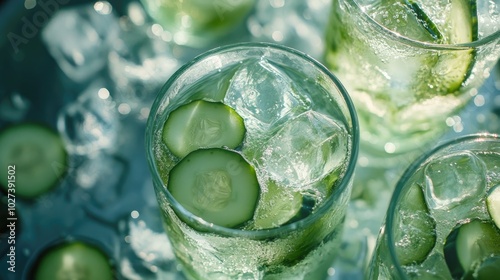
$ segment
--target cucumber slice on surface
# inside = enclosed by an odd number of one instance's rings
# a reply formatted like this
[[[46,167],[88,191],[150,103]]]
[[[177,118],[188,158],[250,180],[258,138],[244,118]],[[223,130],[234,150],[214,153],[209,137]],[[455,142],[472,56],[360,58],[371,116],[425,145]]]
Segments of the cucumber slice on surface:
[[[447,238],[445,246],[445,258],[452,275],[459,278],[466,273],[473,271],[478,264],[486,258],[493,256],[500,255],[500,231],[490,222],[478,220],[473,220],[471,222],[457,226]]]
[[[254,221],[254,227],[257,229],[263,229],[277,227],[289,221],[300,212],[303,203],[302,194],[288,190],[287,192],[286,187],[277,186],[275,182],[269,181],[267,185],[267,191],[262,193],[258,206],[255,212]]]
[[[200,149],[192,152],[182,159],[170,172],[167,187],[171,194],[182,206],[195,215],[210,223],[229,228],[241,225],[251,219],[254,215],[260,191],[260,187],[253,167],[247,163],[241,155],[235,152],[218,148]]]
[[[11,126],[0,132],[0,166],[5,172],[0,172],[0,184],[6,191],[10,181],[12,182],[11,186],[15,186],[15,195],[24,198],[33,198],[42,194],[53,188],[66,171],[67,167],[67,154],[62,140],[57,132],[43,125],[34,123],[23,123]],[[13,173],[16,181],[9,180],[7,171],[14,168],[7,166],[15,166]]]
[[[491,189],[486,200],[487,208],[490,216],[492,220],[499,229],[500,229],[500,185],[497,185]]]
[[[84,280],[98,279],[100,280],[115,279],[113,269],[110,261],[102,251],[98,248],[78,241],[62,244],[52,248],[41,256],[33,272],[34,280],[61,279],[80,279]]]
[[[436,242],[436,223],[429,213],[428,207],[425,201],[423,190],[419,185],[413,184],[408,190],[399,205],[404,205],[399,210],[399,214],[396,215],[396,221],[394,226],[393,224],[394,232],[395,252],[399,261],[402,265],[406,265],[414,263],[420,263],[424,261],[434,247]]]
[[[179,157],[183,157],[195,150],[202,148],[219,148],[223,147],[234,148],[242,143],[245,133],[245,127],[242,119],[231,107],[219,102],[211,102],[202,100],[198,100],[181,106],[170,113],[164,125],[162,137],[163,141],[172,153]]]

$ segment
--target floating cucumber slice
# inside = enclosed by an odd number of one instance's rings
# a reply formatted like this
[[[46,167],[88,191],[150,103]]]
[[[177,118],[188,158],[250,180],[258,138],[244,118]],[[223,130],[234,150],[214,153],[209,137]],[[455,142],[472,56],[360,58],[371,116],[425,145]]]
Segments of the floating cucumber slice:
[[[302,196],[300,193],[287,190],[286,187],[276,185],[275,181],[269,181],[267,185],[267,191],[262,192],[260,200],[254,216],[254,227],[257,229],[263,229],[277,227],[289,221],[299,213],[302,207],[303,201]]]
[[[425,38],[429,39],[429,35],[431,39],[427,41],[432,42],[438,42],[444,38],[440,31],[431,19],[420,6],[417,1],[411,0],[404,0],[407,7],[411,12],[411,13],[415,18],[420,27],[420,30],[424,29],[427,33],[424,32],[419,35]],[[412,39],[417,39],[416,37]]]
[[[440,3],[433,1],[432,2],[419,0],[405,0],[406,4],[413,12],[417,20],[426,31],[434,38],[436,43],[454,44],[467,43],[477,39],[478,33],[477,10],[477,5],[476,0],[451,0]],[[435,11],[439,8],[439,12]],[[439,25],[434,22],[439,22]]]
[[[432,85],[433,90],[430,93],[437,92],[442,94],[453,93],[459,90],[465,80],[470,76],[475,60],[475,51],[472,49],[462,49],[464,50],[446,51],[441,51],[437,59],[431,57],[423,63],[430,68],[430,74],[427,79],[427,83],[420,86],[418,91],[424,93],[429,91],[426,84]],[[439,14],[444,15],[443,22],[438,28],[441,35],[439,40],[441,44],[459,44],[472,42],[478,39],[478,24],[476,0],[451,0],[449,7],[449,12]],[[423,5],[435,2],[429,2],[414,0],[409,0],[413,7],[424,7]],[[424,8],[419,8],[422,14],[427,10],[435,8],[432,4]],[[428,22],[432,23],[428,16]]]
[[[446,22],[446,26],[443,31],[445,40],[445,43],[454,44],[459,44],[472,42],[478,39],[478,25],[476,0],[451,0],[451,10]],[[438,74],[437,82],[446,89],[448,93],[452,93],[460,89],[463,82],[470,76],[475,59],[475,52],[472,48],[461,51],[450,51],[441,56],[434,68],[434,73]]]
[[[478,39],[478,28],[477,5],[476,0],[451,0],[451,10],[449,14],[450,16],[447,23],[448,26],[446,34],[449,39],[449,43],[455,44],[466,43],[473,41]]]
[[[492,223],[478,220],[474,220],[468,223],[460,225],[450,233],[446,241],[445,248],[445,258],[452,275],[459,278],[466,273],[474,269],[475,266],[484,259],[491,256],[500,255],[500,233]]]
[[[218,148],[223,147],[234,148],[242,143],[245,132],[245,127],[242,119],[231,107],[219,102],[212,102],[201,100],[197,100],[182,106],[174,110],[169,116],[164,124],[162,137],[164,142],[173,154],[179,157],[183,157],[192,151],[202,148]]]
[[[260,191],[254,168],[248,164],[242,156],[235,152],[218,148],[200,149],[192,152],[185,157],[170,171],[167,188],[176,200],[185,208],[192,213],[206,221],[224,227],[234,227],[242,224],[253,217]]]
[[[113,269],[109,260],[103,252],[98,248],[79,241],[69,243],[65,243],[57,246],[44,253],[34,269],[33,274],[35,280],[58,279],[101,279],[99,280],[115,279]]]
[[[491,189],[486,200],[487,208],[490,216],[492,220],[499,229],[500,229],[500,185],[497,185]]]
[[[33,198],[48,191],[56,185],[56,183],[66,171],[67,167],[67,154],[65,150],[64,145],[58,133],[47,127],[40,124],[30,123],[23,123],[11,126],[0,132],[0,166],[4,171],[0,173],[0,185],[6,190],[15,189],[15,195],[24,198]]]
[[[413,184],[402,199],[399,205],[403,205],[396,217],[395,231],[394,235],[395,249],[398,260],[403,265],[414,263],[421,263],[428,255],[435,245],[436,241],[436,224],[434,220],[429,214],[429,210],[425,201],[423,190],[419,185]]]

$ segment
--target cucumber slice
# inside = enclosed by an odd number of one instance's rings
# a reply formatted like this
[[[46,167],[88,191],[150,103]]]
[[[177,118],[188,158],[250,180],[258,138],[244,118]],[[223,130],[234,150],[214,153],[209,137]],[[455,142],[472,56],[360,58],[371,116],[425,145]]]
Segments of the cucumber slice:
[[[471,74],[475,59],[475,52],[472,48],[463,50],[447,51],[442,51],[437,58],[430,57],[424,64],[428,66],[431,71],[426,84],[417,87],[419,92],[423,93],[430,92],[427,84],[432,86],[432,94],[438,93],[445,94],[457,92]],[[441,35],[439,41],[441,44],[459,44],[472,42],[478,39],[478,24],[476,0],[451,0],[449,6],[449,12],[441,13],[444,17],[440,20],[444,22],[438,27]],[[430,2],[410,0],[413,7],[417,7],[424,15],[426,10],[435,9],[434,2]],[[428,16],[428,23],[432,23]]]
[[[416,1],[410,0],[405,0],[405,3],[413,16],[415,17],[416,21],[419,25],[421,30],[423,29],[428,32],[424,36],[424,34],[419,35],[424,37],[422,38],[431,38],[428,42],[438,42],[444,38],[440,31],[431,19],[420,6]],[[413,38],[416,39],[418,38]]]
[[[170,171],[167,188],[175,199],[190,212],[208,222],[225,227],[235,227],[253,218],[259,196],[260,189],[254,168],[246,162],[242,156],[235,152],[218,148],[200,149],[192,152],[185,157]]]
[[[56,246],[45,253],[41,255],[40,259],[32,273],[35,280],[58,279],[98,279],[103,280],[110,279],[115,279],[112,265],[106,255],[98,248],[79,241],[75,241],[70,243],[66,243]]]
[[[287,190],[286,187],[279,186],[273,181],[269,181],[267,185],[267,191],[263,191],[254,216],[254,227],[257,229],[264,229],[277,227],[288,222],[300,212],[303,202],[302,196],[300,193]]]
[[[231,107],[219,102],[211,102],[202,100],[198,100],[187,104],[183,105],[171,112],[164,125],[162,137],[164,142],[170,151],[175,155],[179,157],[183,157],[195,150],[202,148],[219,148],[223,147],[234,148],[242,143],[245,133],[245,127],[242,119]]]
[[[488,196],[486,200],[487,208],[490,216],[492,220],[499,229],[500,229],[500,185],[497,185],[490,190]]]
[[[451,10],[447,19],[446,26],[443,31],[445,40],[445,43],[454,44],[459,44],[472,42],[478,39],[478,24],[476,2],[475,0],[451,0]],[[450,94],[459,90],[462,84],[471,74],[475,59],[475,51],[471,49],[461,51],[451,51],[441,56],[434,68],[433,72],[437,74],[436,83],[440,82],[442,87]]]
[[[395,252],[401,265],[406,265],[414,263],[420,263],[424,261],[434,247],[436,242],[436,224],[434,220],[431,216],[427,205],[425,201],[423,190],[419,185],[413,184],[408,190],[400,203],[402,206],[396,219],[394,236],[395,248]]]
[[[466,273],[473,270],[484,259],[491,256],[500,255],[500,233],[492,223],[478,220],[473,220],[471,222],[457,226],[447,238],[445,246],[445,258],[452,275],[459,278]]]
[[[477,10],[477,5],[476,0],[450,0],[439,3],[435,1],[409,0],[405,0],[408,6],[413,12],[417,20],[429,33],[436,40],[435,43],[456,44],[467,43],[477,39],[478,33]],[[439,26],[435,22],[439,22]],[[439,10],[437,13],[435,9]]]
[[[0,173],[0,185],[7,191],[12,192],[11,189],[15,189],[15,195],[24,198],[34,198],[52,189],[66,171],[67,167],[67,154],[62,140],[57,132],[43,125],[34,123],[21,123],[7,128],[0,133],[0,168],[5,171]]]
[[[451,0],[451,10],[449,14],[449,19],[447,23],[448,27],[446,32],[449,43],[456,44],[466,43],[471,42],[478,39],[478,28],[477,5],[476,0]]]

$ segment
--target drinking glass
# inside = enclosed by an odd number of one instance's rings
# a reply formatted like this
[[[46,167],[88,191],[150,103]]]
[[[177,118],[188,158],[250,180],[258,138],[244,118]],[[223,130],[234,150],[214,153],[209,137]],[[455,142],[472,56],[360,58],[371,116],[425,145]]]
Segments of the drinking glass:
[[[367,165],[392,167],[415,157],[439,139],[453,122],[453,118],[478,92],[478,88],[489,75],[500,56],[500,2],[484,0],[470,1],[454,0],[424,1],[393,0],[389,1],[373,0],[334,0],[327,29],[325,58],[326,64],[345,85],[352,98],[358,113],[361,134],[360,153]]]
[[[370,267],[370,279],[495,279],[500,271],[500,137],[494,134],[474,134],[461,137],[447,142],[425,154],[411,165],[405,172],[399,181],[390,202],[385,222],[381,229]]]
[[[153,105],[146,129],[146,145],[148,161],[165,228],[177,258],[188,279],[318,279],[325,278],[339,245],[347,204],[349,200],[358,146],[358,134],[356,113],[347,93],[335,76],[319,63],[305,54],[287,47],[263,43],[243,43],[214,49],[199,56],[176,72],[161,89]],[[232,117],[240,116],[243,121],[234,121],[236,129],[245,128],[244,137],[235,145],[215,144],[225,124],[217,119],[226,110]],[[178,190],[176,187],[179,169],[186,173]],[[200,146],[186,151],[184,141],[196,142]],[[226,132],[225,139],[236,139],[235,133]],[[199,185],[207,180],[213,184],[211,188]],[[169,130],[178,141],[169,142]],[[232,197],[244,197],[232,206]],[[235,217],[245,217],[238,222],[228,222]],[[193,167],[180,167],[192,161]],[[203,120],[191,122],[204,114]],[[256,178],[258,184],[247,184]],[[217,106],[224,109],[215,113]],[[183,117],[174,116],[181,111]],[[241,175],[248,179],[237,179]]]
[[[218,39],[232,31],[236,27],[242,23],[255,4],[255,0],[212,0],[208,1],[204,0],[141,0],[142,4],[149,15],[169,33],[175,43],[182,45],[198,47],[207,45],[214,42]]]

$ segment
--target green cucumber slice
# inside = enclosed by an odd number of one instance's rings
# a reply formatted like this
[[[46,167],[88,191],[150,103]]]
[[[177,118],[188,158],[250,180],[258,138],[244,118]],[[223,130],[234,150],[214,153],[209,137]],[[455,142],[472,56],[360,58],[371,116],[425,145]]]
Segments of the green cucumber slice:
[[[466,48],[462,50],[446,51],[441,51],[437,58],[429,57],[428,61],[424,61],[424,65],[428,65],[429,76],[426,83],[418,87],[418,91],[424,94],[428,92],[445,94],[457,92],[470,75],[475,61],[475,50],[471,48]],[[443,18],[438,20],[444,21],[437,27],[441,35],[438,43],[445,44],[460,44],[472,42],[478,39],[478,24],[476,0],[451,0],[448,7],[449,11],[440,14]],[[410,0],[414,7],[419,7],[423,14],[431,9],[435,9],[434,2],[430,2]],[[433,90],[429,91],[427,84],[431,86]],[[430,18],[428,22],[432,22]]]
[[[24,198],[34,198],[52,189],[67,170],[67,154],[63,142],[58,133],[50,128],[40,124],[34,123],[21,123],[9,127],[0,132],[0,166],[4,172],[0,172],[0,184],[4,189],[10,193],[15,192],[15,195]]]
[[[229,228],[237,226],[249,221],[254,215],[260,191],[259,185],[254,168],[238,153],[228,150],[216,148],[200,149],[192,152],[182,159],[170,172],[167,187],[171,194],[182,206],[195,215],[210,223]]]
[[[261,197],[254,215],[254,227],[257,229],[264,229],[277,227],[288,222],[300,212],[303,202],[302,196],[300,193],[291,191],[282,186],[277,185],[274,181],[269,181],[267,184],[267,190],[261,193]]]
[[[451,10],[449,14],[450,15],[449,19],[447,23],[448,27],[446,32],[449,43],[456,44],[466,43],[471,42],[478,39],[478,28],[477,5],[476,0],[451,0]]]
[[[456,44],[467,43],[477,39],[478,33],[477,10],[477,5],[476,0],[450,0],[439,3],[435,1],[409,0],[405,0],[407,6],[411,9],[417,20],[426,31],[435,39],[434,43]]]
[[[497,185],[490,190],[488,196],[486,200],[487,208],[490,216],[495,225],[500,229],[500,185]]]
[[[395,252],[401,265],[406,265],[414,263],[420,263],[424,261],[436,244],[436,223],[430,214],[427,206],[422,188],[418,184],[413,184],[408,190],[400,203],[402,206],[396,219],[394,234]]]
[[[474,220],[471,222],[457,226],[447,238],[445,246],[445,258],[452,275],[459,278],[466,273],[474,269],[481,262],[486,258],[491,256],[500,255],[500,233],[492,223],[488,221]]]
[[[450,13],[443,31],[445,43],[454,44],[459,44],[472,42],[478,39],[478,24],[476,0],[452,0]],[[437,74],[436,83],[441,83],[441,87],[445,88],[448,93],[452,93],[458,91],[464,82],[471,74],[475,59],[475,52],[472,48],[461,51],[450,51],[441,56],[434,68],[433,72]]]
[[[171,112],[164,125],[162,137],[163,141],[171,152],[178,157],[183,157],[195,150],[202,148],[219,148],[223,147],[234,148],[242,143],[245,133],[245,127],[242,119],[231,107],[219,102],[211,102],[203,100],[197,100],[183,105]]]
[[[83,242],[75,241],[74,242],[66,243],[56,246],[40,256],[40,259],[35,268],[33,274],[35,280],[58,279],[101,279],[99,280],[115,279],[112,265],[106,255],[98,248]]]

